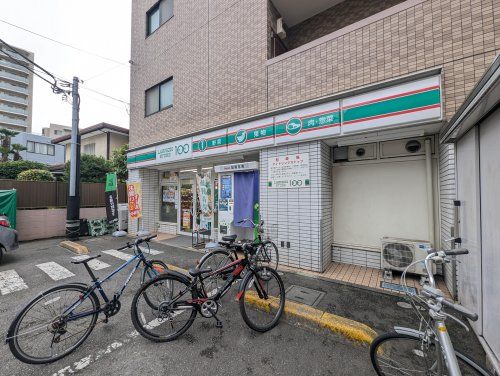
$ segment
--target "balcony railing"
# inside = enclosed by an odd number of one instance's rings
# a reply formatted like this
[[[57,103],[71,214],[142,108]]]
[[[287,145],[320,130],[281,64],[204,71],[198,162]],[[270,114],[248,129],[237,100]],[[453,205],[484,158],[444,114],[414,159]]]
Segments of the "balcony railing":
[[[0,114],[0,123],[3,123],[21,126],[27,127],[27,123],[26,120],[19,119],[15,119],[4,115]]]
[[[5,67],[17,70],[18,71],[27,74],[29,73],[29,71],[21,65],[2,59],[0,59],[0,65],[1,67]]]
[[[8,90],[27,95],[28,93],[28,91],[26,87],[23,87],[12,85],[6,82],[0,82],[0,89]]]
[[[6,93],[0,92],[0,100],[4,100],[15,103],[27,105],[28,103],[28,102],[27,98],[23,98],[16,96],[10,95]]]
[[[28,78],[24,76],[20,75],[13,74],[2,70],[0,70],[0,78],[4,78],[12,80],[26,84],[28,84]]]
[[[26,109],[13,107],[3,104],[0,104],[0,112],[7,112],[13,114],[27,116],[27,111]]]

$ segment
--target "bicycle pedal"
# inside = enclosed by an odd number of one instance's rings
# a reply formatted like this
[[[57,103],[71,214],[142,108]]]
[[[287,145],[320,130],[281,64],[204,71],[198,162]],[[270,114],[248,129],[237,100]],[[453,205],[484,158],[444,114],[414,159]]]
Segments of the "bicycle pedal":
[[[223,325],[221,321],[217,321],[216,324],[216,328],[223,328]]]

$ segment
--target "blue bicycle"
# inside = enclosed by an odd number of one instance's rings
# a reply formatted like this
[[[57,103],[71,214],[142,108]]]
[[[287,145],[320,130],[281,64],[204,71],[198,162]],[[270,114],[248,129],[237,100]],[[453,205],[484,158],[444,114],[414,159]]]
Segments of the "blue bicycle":
[[[22,362],[33,364],[41,364],[50,363],[62,358],[78,348],[87,338],[98,323],[98,316],[101,312],[105,317],[99,322],[108,322],[109,317],[116,315],[121,309],[120,298],[133,275],[142,264],[143,268],[141,282],[146,282],[168,269],[166,264],[158,260],[147,260],[139,245],[144,242],[149,249],[148,242],[157,235],[144,238],[138,238],[133,244],[129,243],[117,250],[134,248],[134,255],[127,261],[106,277],[100,280],[96,277],[88,265],[88,262],[101,256],[96,255],[72,263],[84,265],[92,280],[90,285],[75,282],[55,287],[41,293],[28,304],[17,316],[9,327],[6,340],[14,356]],[[136,263],[120,289],[110,299],[101,286],[126,267],[136,262]],[[96,289],[100,294],[103,300],[102,305],[96,293]],[[153,303],[149,302],[154,310]]]

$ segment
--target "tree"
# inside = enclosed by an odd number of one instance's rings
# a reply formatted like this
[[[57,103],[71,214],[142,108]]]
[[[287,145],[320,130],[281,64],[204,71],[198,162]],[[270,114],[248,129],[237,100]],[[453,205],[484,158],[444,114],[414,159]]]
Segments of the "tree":
[[[113,170],[117,173],[117,177],[120,182],[124,182],[128,179],[127,160],[127,155],[126,153],[128,149],[128,143],[118,148],[114,149],[112,153],[111,166]]]
[[[80,182],[106,182],[106,173],[111,172],[111,164],[102,157],[88,154],[81,155],[80,170]],[[68,161],[65,167],[64,181],[69,181],[70,171],[70,162]]]
[[[54,181],[54,178],[50,172],[46,170],[38,169],[29,169],[31,170],[26,170],[18,174],[17,179],[17,180],[30,181]]]
[[[27,149],[28,148],[23,145],[19,144],[15,143],[17,144],[12,144],[11,148],[11,152],[13,155],[13,159],[14,161],[18,161],[22,160],[22,158],[20,154],[20,152],[27,150]]]
[[[1,162],[7,162],[10,154],[14,151],[12,151],[11,138],[13,137],[20,133],[3,127],[1,130],[0,128],[0,144]]]
[[[20,161],[9,161],[0,163],[0,179],[16,179],[19,174],[20,173],[26,170],[35,169],[39,169],[46,170],[48,169],[46,165],[42,163],[37,162],[27,161],[22,160]]]

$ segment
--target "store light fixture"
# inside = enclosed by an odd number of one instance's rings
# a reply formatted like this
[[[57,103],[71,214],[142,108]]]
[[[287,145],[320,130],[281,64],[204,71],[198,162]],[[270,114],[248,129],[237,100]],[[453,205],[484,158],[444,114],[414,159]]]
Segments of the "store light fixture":
[[[196,173],[198,171],[195,169],[188,169],[186,170],[181,170],[178,172],[183,173],[188,172],[192,172]]]
[[[214,168],[212,167],[206,167],[202,168],[202,170],[211,170]]]

